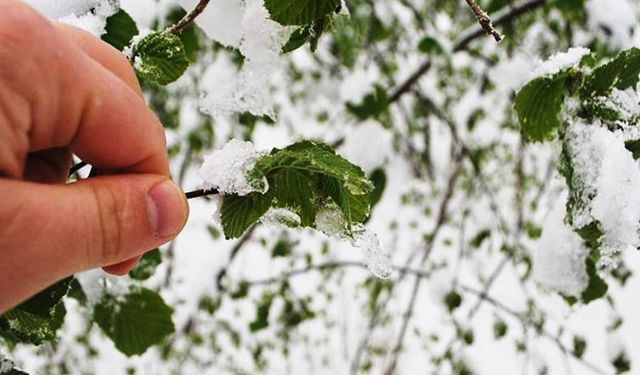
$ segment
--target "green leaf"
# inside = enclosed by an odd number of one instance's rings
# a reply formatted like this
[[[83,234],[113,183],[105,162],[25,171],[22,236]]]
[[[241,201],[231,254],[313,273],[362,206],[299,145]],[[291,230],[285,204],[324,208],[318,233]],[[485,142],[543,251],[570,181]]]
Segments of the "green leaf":
[[[631,48],[620,53],[612,60],[607,63],[596,68],[587,76],[581,89],[581,96],[584,98],[593,98],[601,96],[607,96],[613,88],[623,90],[636,85],[639,79],[640,71],[640,49],[636,48]]]
[[[121,9],[116,13],[106,19],[105,33],[101,36],[102,40],[108,43],[117,49],[121,51],[130,44],[133,37],[139,34],[139,31],[134,20],[123,10]]]
[[[230,239],[239,237],[252,225],[259,220],[270,207],[273,199],[273,193],[271,188],[267,194],[253,193],[245,196],[231,195],[225,195],[223,199],[223,204],[221,210],[221,221],[225,238]]]
[[[452,312],[456,310],[462,303],[462,296],[458,293],[457,292],[453,290],[446,294],[443,301],[449,312]]]
[[[184,47],[181,41],[177,36],[163,32],[153,32],[145,37],[139,42],[133,46],[134,65],[139,76],[143,79],[155,82],[162,85],[166,85],[178,79],[187,69],[189,62],[186,56]]]
[[[144,254],[136,268],[129,272],[130,277],[136,280],[145,280],[153,275],[157,267],[162,261],[162,257],[159,249],[157,248],[153,250]]]
[[[541,141],[552,140],[555,136],[557,131],[561,126],[561,113],[563,106],[565,95],[565,76],[561,73],[552,77],[543,77],[537,78],[529,82],[516,94],[515,103],[515,108],[520,122],[522,136],[528,141]]]
[[[503,337],[507,334],[508,330],[508,327],[505,321],[501,320],[497,320],[494,324],[493,328],[494,336],[495,339],[499,339]]]
[[[187,58],[190,62],[196,62],[201,49],[200,30],[194,23],[192,23],[178,34],[178,37],[184,46],[185,54]],[[187,14],[182,8],[178,7],[172,10],[167,16],[167,20],[168,24],[175,24]]]
[[[256,311],[256,316],[253,322],[250,323],[249,328],[251,332],[255,332],[263,329],[268,327],[269,323],[268,319],[269,317],[269,313],[273,300],[274,296],[270,293],[264,293],[262,301],[261,300],[257,306]]]
[[[373,184],[374,188],[370,195],[370,204],[372,208],[379,202],[383,194],[386,187],[387,179],[386,174],[383,168],[377,168],[370,174],[369,178]]]
[[[586,340],[583,337],[579,336],[574,336],[573,341],[573,354],[578,358],[582,358],[586,350],[587,344]]]
[[[311,175],[305,171],[291,168],[282,168],[271,176],[268,183],[274,187],[274,191],[275,197],[274,202],[274,206],[281,208],[285,208],[297,214],[301,218],[300,225],[309,227],[314,225],[317,210],[316,205],[316,199],[313,188]]]
[[[432,37],[428,36],[424,36],[418,44],[418,50],[423,53],[428,54],[439,54],[444,52],[444,50],[438,41]]]
[[[56,283],[42,291],[0,317],[0,336],[4,337],[8,340],[17,343],[30,343],[38,346],[44,342],[55,340],[57,331],[62,325],[66,312],[62,299],[67,293],[73,277],[69,277]]]
[[[640,158],[640,139],[636,139],[634,140],[629,140],[625,142],[625,148],[631,152],[633,156],[634,160]]]
[[[265,6],[269,12],[272,19],[282,25],[307,25],[339,9],[341,2],[340,0],[265,0]]]
[[[288,53],[293,51],[301,47],[310,39],[311,35],[309,26],[303,26],[293,31],[290,36],[288,40],[285,44],[282,49],[282,53]]]
[[[360,103],[347,102],[346,106],[349,111],[360,120],[365,120],[369,118],[377,118],[386,112],[389,104],[388,94],[385,88],[376,84],[372,92],[366,95]]]
[[[595,262],[589,256],[586,261],[587,273],[589,280],[586,289],[582,292],[581,296],[581,300],[586,304],[592,301],[600,298],[607,294],[608,286],[606,283],[598,274],[595,266]]]
[[[113,342],[118,350],[129,356],[140,354],[144,353],[151,346],[157,344],[163,339],[175,331],[171,316],[173,312],[172,308],[166,305],[161,296],[152,290],[141,288],[134,288],[126,295],[117,297],[106,294],[94,309],[94,320],[103,331]]]

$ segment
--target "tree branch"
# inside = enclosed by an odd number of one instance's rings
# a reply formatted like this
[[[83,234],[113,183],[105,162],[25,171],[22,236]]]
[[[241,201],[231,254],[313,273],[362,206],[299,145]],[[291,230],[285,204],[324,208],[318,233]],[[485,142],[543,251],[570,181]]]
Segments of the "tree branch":
[[[211,0],[199,0],[198,4],[195,7],[192,11],[188,13],[180,20],[174,25],[168,28],[167,28],[166,32],[176,35],[180,34],[182,32],[193,23],[198,16],[202,13],[207,6]]]
[[[465,0],[468,6],[469,6],[477,20],[480,25],[485,32],[493,37],[497,42],[501,42],[504,37],[495,29],[491,19],[487,13],[473,0]]]
[[[541,7],[546,4],[547,0],[530,0],[521,4],[511,7],[502,12],[499,12],[494,18],[493,25],[498,26],[505,24]],[[402,83],[396,89],[392,91],[389,97],[389,104],[393,103],[397,101],[405,94],[410,91],[411,87],[416,84],[423,75],[427,73],[431,66],[431,60],[427,59]],[[475,25],[462,34],[462,37],[454,44],[453,53],[466,50],[469,44],[476,39],[484,35],[485,31],[481,26]],[[464,0],[468,2],[472,0]]]

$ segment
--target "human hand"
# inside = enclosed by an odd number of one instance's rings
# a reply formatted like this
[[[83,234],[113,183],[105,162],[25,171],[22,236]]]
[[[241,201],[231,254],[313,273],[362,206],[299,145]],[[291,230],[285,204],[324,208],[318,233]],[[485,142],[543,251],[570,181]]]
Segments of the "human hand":
[[[182,229],[188,215],[188,207],[183,192],[169,180],[168,158],[162,125],[146,105],[133,70],[122,54],[92,35],[72,27],[50,22],[29,7],[15,0],[0,0],[0,160],[0,314],[56,281],[79,271],[100,267],[113,274],[125,274],[135,266],[141,254],[170,240]],[[65,184],[73,154],[110,174],[70,184]]]

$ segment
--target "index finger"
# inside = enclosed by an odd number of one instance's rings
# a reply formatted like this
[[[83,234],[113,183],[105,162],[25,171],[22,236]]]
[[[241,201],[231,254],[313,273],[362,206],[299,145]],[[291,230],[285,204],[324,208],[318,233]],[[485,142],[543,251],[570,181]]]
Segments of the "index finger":
[[[28,149],[20,152],[36,151],[66,146],[85,161],[102,168],[124,172],[169,174],[168,159],[163,128],[156,116],[149,110],[143,98],[122,80],[102,65],[88,56],[56,27],[29,7],[19,2],[9,1],[4,6],[0,15],[1,69],[0,79],[28,105],[29,115],[23,123],[12,125],[29,140]],[[97,37],[94,43],[103,43]]]

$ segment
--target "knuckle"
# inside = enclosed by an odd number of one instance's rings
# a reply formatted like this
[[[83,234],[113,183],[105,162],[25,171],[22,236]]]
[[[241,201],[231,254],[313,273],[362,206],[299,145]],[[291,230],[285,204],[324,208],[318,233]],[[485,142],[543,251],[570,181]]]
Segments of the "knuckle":
[[[126,192],[118,191],[114,187],[106,185],[94,186],[94,196],[96,201],[97,211],[97,224],[95,236],[94,246],[98,246],[98,249],[94,249],[93,253],[98,254],[99,258],[98,263],[110,264],[120,261],[126,257],[126,250],[124,240],[124,228],[123,223],[127,223],[127,216],[129,216],[130,207],[126,200],[119,198],[127,196]]]

